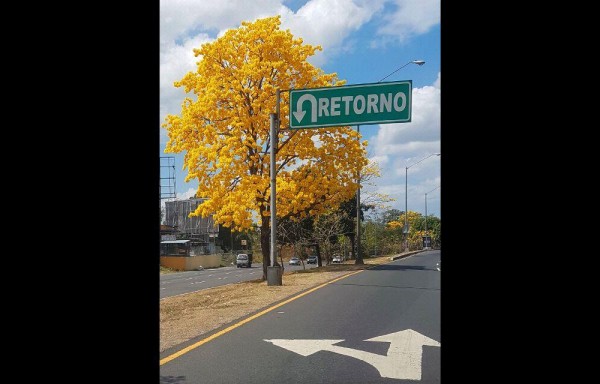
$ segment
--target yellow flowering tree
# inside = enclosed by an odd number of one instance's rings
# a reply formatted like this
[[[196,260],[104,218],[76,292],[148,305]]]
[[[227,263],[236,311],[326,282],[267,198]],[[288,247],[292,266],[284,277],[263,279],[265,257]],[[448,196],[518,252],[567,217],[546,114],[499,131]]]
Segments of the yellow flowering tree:
[[[163,125],[167,130],[169,138],[165,153],[185,152],[183,169],[187,170],[186,181],[196,179],[199,185],[195,196],[208,199],[197,207],[193,215],[207,216],[212,214],[215,222],[239,231],[250,228],[254,220],[259,223],[262,255],[267,259],[270,252],[270,114],[276,112],[276,90],[281,89],[280,114],[281,121],[276,150],[277,217],[299,219],[309,216],[316,216],[352,197],[357,189],[356,175],[366,164],[366,141],[360,142],[357,132],[350,127],[289,130],[289,95],[285,90],[345,85],[335,73],[327,74],[305,61],[322,47],[306,45],[287,30],[280,30],[280,16],[275,16],[244,23],[238,28],[227,31],[223,36],[193,51],[199,59],[196,71],[188,73],[174,85],[196,96],[184,98],[179,115],[168,115]],[[266,278],[267,262],[263,266],[263,279]]]
[[[422,216],[420,213],[412,211],[408,211],[407,222],[408,222],[409,230],[408,237],[404,234],[405,241],[408,240],[409,250],[413,244],[413,249],[419,237],[421,232],[418,228],[417,223],[421,222]],[[399,216],[397,221],[395,220],[387,223],[387,227],[391,229],[403,229],[405,224],[405,214],[403,211]]]

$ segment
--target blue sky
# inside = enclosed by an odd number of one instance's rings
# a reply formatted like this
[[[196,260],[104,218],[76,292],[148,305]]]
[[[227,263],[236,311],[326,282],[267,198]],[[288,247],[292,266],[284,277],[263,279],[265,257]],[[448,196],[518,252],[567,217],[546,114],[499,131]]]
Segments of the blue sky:
[[[294,36],[303,38],[305,44],[322,45],[323,49],[308,61],[328,73],[334,72],[349,85],[377,82],[412,60],[425,60],[425,65],[408,64],[383,81],[413,80],[412,122],[375,125],[360,125],[360,132],[368,142],[368,158],[377,161],[381,169],[381,176],[361,190],[361,200],[373,190],[387,195],[396,200],[388,203],[389,207],[405,211],[405,196],[408,201],[408,210],[425,214],[425,194],[427,194],[427,214],[440,217],[441,169],[441,156],[427,156],[441,152],[440,131],[441,127],[440,112],[441,78],[440,73],[440,0],[231,0],[160,0],[160,112],[159,121],[160,141],[159,156],[175,156],[176,193],[178,199],[191,197],[197,186],[194,182],[184,183],[185,173],[182,169],[183,154],[163,153],[168,138],[166,130],[160,127],[167,114],[179,114],[181,103],[185,95],[183,91],[172,84],[196,68],[192,49],[216,39],[229,29],[239,28],[242,22],[280,14],[282,18],[281,30],[289,29]],[[405,178],[408,174],[407,193],[405,195]]]

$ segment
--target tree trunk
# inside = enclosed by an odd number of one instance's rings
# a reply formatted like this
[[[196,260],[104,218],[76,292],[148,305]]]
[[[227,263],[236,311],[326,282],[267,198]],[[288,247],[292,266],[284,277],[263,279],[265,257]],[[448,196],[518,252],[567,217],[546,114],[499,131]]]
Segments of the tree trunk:
[[[320,247],[317,241],[315,244],[315,246],[317,257],[317,265],[318,267],[322,267],[322,262],[321,258]]]

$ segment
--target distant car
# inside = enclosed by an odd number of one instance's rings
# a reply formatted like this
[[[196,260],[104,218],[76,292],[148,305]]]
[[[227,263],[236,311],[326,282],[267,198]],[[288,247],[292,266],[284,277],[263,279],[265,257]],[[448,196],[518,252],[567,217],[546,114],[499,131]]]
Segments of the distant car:
[[[307,264],[317,264],[318,260],[317,262],[317,256],[315,255],[311,256],[310,255],[307,259]]]
[[[301,265],[301,262],[299,258],[294,256],[295,257],[292,257],[289,261],[289,265]]]
[[[336,256],[332,259],[332,263],[342,263],[342,259],[341,256]]]
[[[251,267],[251,265],[252,261],[248,254],[238,254],[236,258],[236,262],[237,268],[244,267],[252,268]]]

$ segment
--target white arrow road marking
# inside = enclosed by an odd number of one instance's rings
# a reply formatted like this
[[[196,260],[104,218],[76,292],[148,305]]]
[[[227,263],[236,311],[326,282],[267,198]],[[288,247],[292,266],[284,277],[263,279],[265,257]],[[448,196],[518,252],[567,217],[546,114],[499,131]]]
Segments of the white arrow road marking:
[[[410,329],[372,338],[364,341],[385,342],[390,343],[386,356],[364,351],[333,345],[345,340],[313,340],[291,339],[281,339],[263,340],[303,356],[308,356],[319,351],[328,351],[356,358],[362,360],[376,368],[382,377],[388,378],[412,380],[421,380],[422,350],[423,345],[434,346],[442,346],[439,342]]]
[[[309,100],[311,103],[311,122],[317,122],[317,101],[314,95],[308,94],[304,94],[298,99],[297,103],[296,112],[293,113],[297,121],[300,123],[306,112],[302,110],[302,104],[305,100]]]

